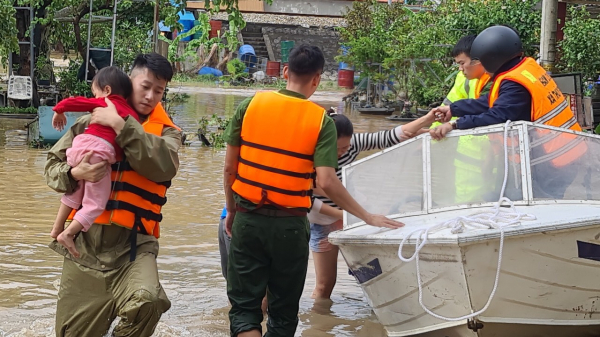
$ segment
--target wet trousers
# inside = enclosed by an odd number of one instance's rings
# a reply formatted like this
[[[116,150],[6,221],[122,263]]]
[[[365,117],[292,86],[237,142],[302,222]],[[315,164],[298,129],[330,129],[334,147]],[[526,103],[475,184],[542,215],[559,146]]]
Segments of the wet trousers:
[[[147,337],[151,336],[162,314],[168,310],[171,304],[159,282],[155,255],[151,253],[144,253],[138,255],[135,261],[127,263],[119,268],[104,272],[88,268],[74,262],[69,259],[64,259],[63,270],[58,297],[55,329],[57,337],[101,337],[105,335],[116,317],[120,317],[120,321],[113,331],[113,337]]]
[[[304,217],[273,217],[252,213],[242,213],[238,212],[235,217],[232,232],[232,237],[229,255],[227,278],[227,293],[232,306],[229,314],[231,335],[235,337],[241,332],[257,329],[262,332],[261,324],[263,317],[261,303],[266,291],[268,300],[268,316],[266,337],[293,337],[298,324],[299,301],[303,291],[307,270],[309,254],[308,246],[310,234],[308,219]]]

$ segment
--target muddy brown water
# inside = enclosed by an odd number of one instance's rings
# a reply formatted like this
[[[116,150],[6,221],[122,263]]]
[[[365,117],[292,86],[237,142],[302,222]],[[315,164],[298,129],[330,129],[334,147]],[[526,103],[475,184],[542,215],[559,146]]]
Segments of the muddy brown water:
[[[51,225],[58,207],[60,195],[46,186],[42,175],[47,151],[29,148],[26,141],[25,120],[0,119],[0,251],[0,337],[39,337],[54,336],[53,323],[62,262],[62,258],[48,248]],[[222,185],[222,170],[224,151],[199,146],[199,141],[180,150],[181,168],[168,194],[169,203],[164,207],[158,262],[161,281],[172,303],[172,307],[162,318],[153,336],[228,336],[228,301],[226,295],[226,283],[221,274],[217,236],[217,225],[224,200]],[[348,275],[346,266],[340,254],[338,272],[338,282],[330,301],[316,302],[310,298],[314,285],[315,277],[311,257],[304,294],[301,300],[297,336],[342,336],[381,337],[386,336],[384,329],[378,322],[355,279]],[[238,103],[252,93],[248,91],[220,92],[216,89],[178,88],[191,94],[189,101],[173,108],[175,122],[190,132],[197,129],[197,123],[201,116],[216,114],[224,116],[232,115]],[[375,131],[390,128],[397,124],[379,116],[362,116],[357,113],[349,113],[357,132]],[[325,107],[338,106],[343,93],[323,93],[313,99]]]

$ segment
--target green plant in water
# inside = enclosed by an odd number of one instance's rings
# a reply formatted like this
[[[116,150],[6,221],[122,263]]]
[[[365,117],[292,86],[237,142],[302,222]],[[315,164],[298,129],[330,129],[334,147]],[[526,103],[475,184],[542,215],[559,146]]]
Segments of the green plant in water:
[[[52,145],[46,142],[44,142],[44,138],[40,135],[38,139],[32,139],[29,144],[30,148],[39,149],[48,149],[52,147]]]
[[[198,136],[200,137],[204,136],[208,141],[212,147],[217,148],[221,148],[225,147],[225,142],[223,138],[223,131],[225,130],[231,119],[219,116],[216,113],[211,116],[203,116],[199,121]]]

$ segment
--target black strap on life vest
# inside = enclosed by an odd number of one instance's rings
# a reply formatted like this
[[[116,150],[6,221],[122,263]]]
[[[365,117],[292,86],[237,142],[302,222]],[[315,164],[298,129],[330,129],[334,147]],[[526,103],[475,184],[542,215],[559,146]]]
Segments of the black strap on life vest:
[[[163,221],[162,220],[162,214],[157,213],[141,208],[129,203],[122,201],[113,200],[109,200],[106,207],[106,210],[115,210],[117,209],[126,210],[134,214],[134,223],[131,229],[130,236],[130,261],[134,261],[137,253],[137,234],[139,233],[149,235],[142,222],[142,218],[159,222]]]
[[[152,203],[156,205],[162,206],[167,203],[167,198],[154,193],[148,191],[126,182],[116,181],[112,183],[113,191],[125,191],[133,193]]]
[[[309,155],[291,151],[286,150],[268,146],[251,142],[246,141],[242,139],[241,144],[242,145],[262,150],[280,154],[298,158],[313,161],[313,155]]]
[[[117,172],[130,171],[134,171],[134,170],[129,162],[125,160],[122,160],[111,165],[112,170]],[[166,181],[164,182],[155,182],[168,188],[171,186],[171,181]]]
[[[134,223],[131,229],[130,236],[130,261],[135,261],[137,250],[137,234],[140,233],[145,235],[149,234],[143,224],[142,219],[146,219],[151,221],[162,222],[162,214],[153,212],[149,210],[143,209],[128,202],[116,200],[109,200],[106,206],[106,210],[110,211],[119,209],[128,211],[134,214]],[[167,198],[140,188],[127,182],[117,181],[112,181],[112,191],[126,191],[137,195],[153,204],[162,206],[167,202]],[[112,170],[117,172],[134,171],[129,162],[125,158],[121,161],[111,165]],[[172,185],[170,180],[165,182],[158,182],[156,183],[162,185],[168,188]]]
[[[256,163],[245,159],[240,156],[239,158],[239,162],[252,167],[260,169],[266,171],[279,174],[298,178],[309,179],[314,179],[316,175],[314,171],[311,173],[302,173],[291,171],[276,168]]]
[[[141,219],[141,217],[136,214],[135,216],[134,225],[131,230],[130,235],[130,245],[131,243],[130,252],[130,262],[131,262],[135,261],[137,253],[137,236],[138,232],[146,235],[150,235],[149,234],[146,230]]]
[[[237,205],[236,209],[241,212],[246,213],[251,213],[256,210],[260,209],[266,204],[274,206],[281,211],[294,216],[302,217],[307,215],[309,209],[295,208],[288,208],[280,205],[274,202],[268,198],[268,192],[264,188],[261,192],[261,199],[255,208],[255,210],[249,210]]]
[[[236,179],[246,184],[261,188],[261,189],[275,192],[292,196],[304,197],[308,196],[312,196],[313,192],[312,190],[305,190],[297,191],[284,189],[257,182],[249,179],[244,178],[237,174]]]
[[[163,217],[161,213],[155,213],[149,210],[143,209],[130,203],[124,201],[114,200],[109,200],[107,203],[106,210],[118,210],[116,209],[126,210],[142,218],[153,221],[161,222]]]

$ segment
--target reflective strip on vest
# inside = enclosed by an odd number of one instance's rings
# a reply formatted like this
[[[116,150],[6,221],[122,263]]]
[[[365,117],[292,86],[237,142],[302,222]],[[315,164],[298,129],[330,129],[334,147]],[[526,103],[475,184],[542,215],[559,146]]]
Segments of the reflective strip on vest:
[[[252,99],[245,113],[241,133],[242,139],[236,179],[232,188],[237,194],[255,204],[261,206],[266,203],[286,208],[310,208],[313,182],[315,177],[313,157],[325,115],[325,109],[308,100],[293,97],[274,92],[259,92]]]
[[[546,71],[531,58],[524,58],[519,64],[510,70],[497,76],[490,92],[489,99],[490,109],[498,97],[502,81],[507,80],[519,83],[527,89],[532,97],[531,120],[535,123],[568,129],[575,131],[582,131],[566,99],[555,82]],[[587,150],[587,145],[579,139],[576,135],[543,129],[538,129],[532,135],[531,150],[540,145],[546,154],[532,159],[531,163],[534,165],[549,161],[556,167],[566,166],[581,157]]]
[[[456,76],[454,84],[450,91],[444,100],[442,105],[449,105],[459,100],[469,98],[469,91],[465,89],[469,87],[469,82],[461,71],[459,71]]]

